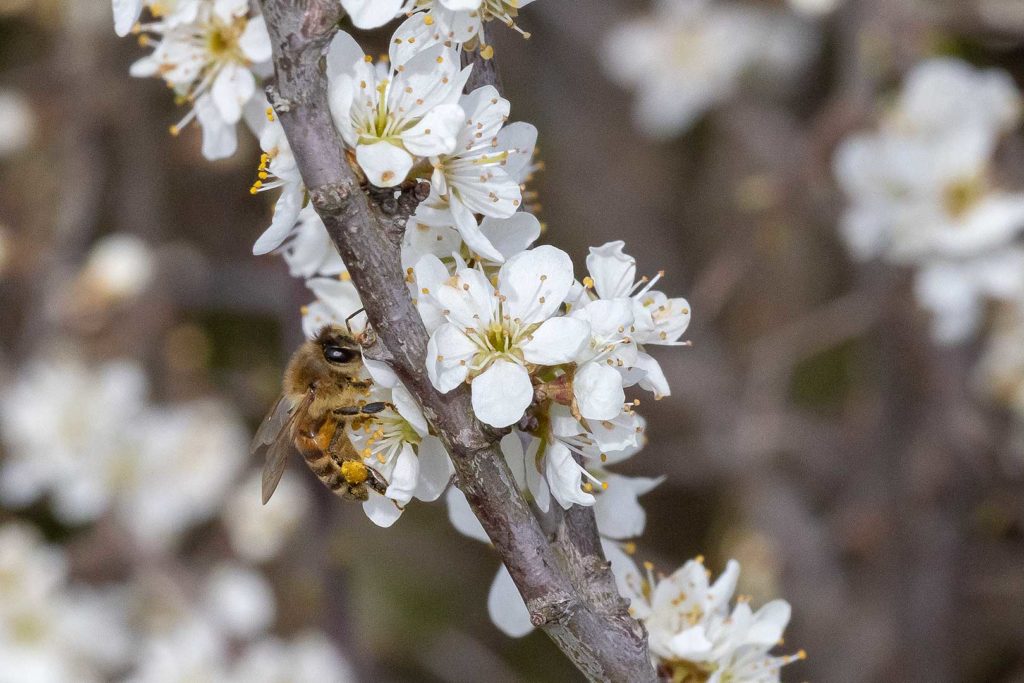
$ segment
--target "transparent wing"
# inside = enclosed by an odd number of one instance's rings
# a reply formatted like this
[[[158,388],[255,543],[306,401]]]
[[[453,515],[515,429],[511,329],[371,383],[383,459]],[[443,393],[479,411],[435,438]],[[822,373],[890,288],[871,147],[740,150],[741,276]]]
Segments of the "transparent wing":
[[[296,419],[307,411],[314,395],[311,390],[294,409],[289,410],[287,401],[283,396],[257,432],[252,445],[252,453],[257,454],[266,449],[266,457],[262,477],[262,500],[264,504],[268,502],[279,483],[285,469],[287,459],[294,448],[292,440],[292,426]]]

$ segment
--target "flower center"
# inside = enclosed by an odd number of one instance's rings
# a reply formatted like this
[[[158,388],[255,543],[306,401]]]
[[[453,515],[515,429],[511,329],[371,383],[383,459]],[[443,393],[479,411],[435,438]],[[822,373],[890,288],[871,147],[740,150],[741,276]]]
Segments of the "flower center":
[[[245,59],[239,47],[239,41],[247,20],[242,19],[228,25],[214,23],[207,35],[207,49],[214,61],[223,61],[230,60],[244,63]]]
[[[979,202],[983,196],[985,191],[984,184],[980,178],[965,178],[951,184],[944,188],[942,200],[946,211],[955,218],[961,218]]]
[[[704,683],[709,680],[713,670],[707,670],[695,663],[684,660],[667,660],[662,663],[660,668],[666,672],[667,676],[672,683]]]

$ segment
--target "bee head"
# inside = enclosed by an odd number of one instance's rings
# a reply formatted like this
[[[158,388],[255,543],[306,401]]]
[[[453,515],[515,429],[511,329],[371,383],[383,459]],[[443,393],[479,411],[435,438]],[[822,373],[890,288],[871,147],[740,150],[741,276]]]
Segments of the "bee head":
[[[341,327],[337,325],[328,325],[321,329],[314,340],[321,350],[324,359],[330,366],[342,370],[358,367],[361,363],[361,349],[355,340]]]

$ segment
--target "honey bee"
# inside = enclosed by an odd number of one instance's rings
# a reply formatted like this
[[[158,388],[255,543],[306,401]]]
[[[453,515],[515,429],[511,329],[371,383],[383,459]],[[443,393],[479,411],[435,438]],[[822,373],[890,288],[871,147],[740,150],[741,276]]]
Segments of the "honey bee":
[[[367,403],[360,398],[368,395],[372,382],[360,378],[363,363],[360,348],[353,336],[337,325],[328,325],[295,352],[288,364],[283,381],[283,393],[258,430],[249,449],[254,456],[266,451],[262,482],[262,500],[267,503],[282,477],[289,454],[296,448],[316,476],[337,495],[347,500],[366,501],[371,490],[383,495],[389,485],[379,473],[364,464],[352,444],[345,430],[346,418],[364,419],[389,407],[387,403]]]

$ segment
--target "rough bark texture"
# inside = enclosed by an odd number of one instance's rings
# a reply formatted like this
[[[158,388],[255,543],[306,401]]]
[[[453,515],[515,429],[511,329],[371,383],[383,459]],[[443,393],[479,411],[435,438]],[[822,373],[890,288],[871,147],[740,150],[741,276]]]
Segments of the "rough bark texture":
[[[427,333],[409,295],[399,259],[406,220],[427,192],[423,184],[405,187],[399,192],[361,190],[330,117],[322,60],[341,16],[336,0],[260,0],[273,43],[276,84],[267,93],[290,142],[312,202],[324,222],[345,263],[362,300],[375,335],[367,352],[389,362],[420,402],[425,413],[452,456],[459,484],[526,602],[533,623],[542,628],[589,679],[603,681],[653,681],[657,678],[649,660],[644,627],[629,617],[601,551],[591,511],[571,511],[551,543],[517,487],[497,443],[498,436],[475,420],[466,386],[442,396],[431,386],[424,367]],[[496,80],[494,62],[480,67],[474,84]]]

